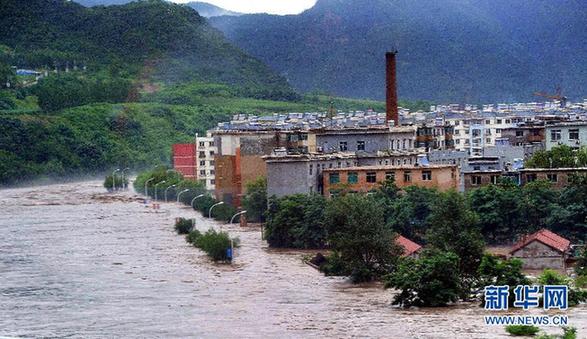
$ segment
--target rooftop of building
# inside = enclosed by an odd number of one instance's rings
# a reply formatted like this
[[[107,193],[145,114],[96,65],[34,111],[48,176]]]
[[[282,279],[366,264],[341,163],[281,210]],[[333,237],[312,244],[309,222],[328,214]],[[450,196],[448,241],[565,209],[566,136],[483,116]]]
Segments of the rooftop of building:
[[[527,168],[519,169],[520,172],[574,172],[578,171],[582,172],[587,171],[587,167],[577,167],[575,168]]]
[[[294,154],[283,152],[285,153],[275,153],[261,157],[267,162],[289,162],[302,161],[325,160],[347,159],[370,158],[384,158],[392,156],[416,156],[423,153],[415,150],[411,151],[395,151],[388,150],[384,151],[380,151],[375,153],[361,152],[344,152],[322,153],[312,152],[314,153],[308,153]]]
[[[417,252],[422,249],[422,246],[412,241],[407,238],[400,235],[395,239],[395,243],[400,246],[404,249],[403,255],[405,256],[409,256]]]
[[[519,250],[534,241],[538,241],[560,252],[565,252],[569,249],[571,244],[569,240],[562,237],[557,234],[546,229],[541,229],[541,230],[530,235],[523,237],[519,242],[515,244],[510,251],[511,254]]]
[[[546,128],[567,127],[580,126],[587,126],[587,121],[579,120],[581,121],[572,121],[560,122],[546,125]]]
[[[352,171],[364,171],[397,170],[415,170],[438,169],[456,169],[459,167],[457,165],[443,164],[435,164],[431,165],[383,165],[361,166],[356,166],[340,168],[330,168],[322,170],[325,172]]]

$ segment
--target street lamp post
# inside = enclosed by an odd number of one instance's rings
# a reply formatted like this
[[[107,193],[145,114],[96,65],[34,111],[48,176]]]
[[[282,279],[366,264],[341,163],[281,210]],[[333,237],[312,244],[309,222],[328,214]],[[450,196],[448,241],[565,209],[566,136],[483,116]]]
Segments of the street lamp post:
[[[156,178],[152,178],[148,179],[145,183],[145,196],[148,196],[148,183],[154,180]]]
[[[232,216],[232,218],[230,220],[229,224],[232,224],[235,217],[239,216],[240,215],[245,214],[248,212],[245,210],[240,212],[239,212]]]
[[[177,203],[180,203],[180,196],[184,193],[188,193],[186,192],[190,191],[190,189],[186,189],[178,193],[177,198]]]
[[[123,189],[127,189],[128,187],[127,183],[126,182],[126,174],[125,172],[130,170],[130,168],[126,167],[128,168],[123,169],[122,172],[122,185]]]
[[[155,185],[155,201],[159,200],[158,199],[157,191],[158,187],[158,185],[165,183],[167,181],[162,181],[156,184]]]
[[[164,195],[165,197],[165,201],[166,203],[168,202],[167,193],[168,195],[168,190],[171,188],[173,188],[177,186],[175,183],[174,185],[172,185],[166,188],[165,191]]]
[[[203,194],[201,194],[193,198],[190,204],[190,206],[194,209],[195,209],[193,205],[194,203],[197,199],[206,196]]]
[[[112,190],[115,191],[116,189],[116,172],[120,171],[120,169],[117,169],[112,172],[112,181],[113,179],[112,186]]]
[[[220,205],[224,204],[224,202],[222,201],[220,202],[219,202],[211,206],[209,210],[209,218],[211,218],[211,213],[213,208]]]

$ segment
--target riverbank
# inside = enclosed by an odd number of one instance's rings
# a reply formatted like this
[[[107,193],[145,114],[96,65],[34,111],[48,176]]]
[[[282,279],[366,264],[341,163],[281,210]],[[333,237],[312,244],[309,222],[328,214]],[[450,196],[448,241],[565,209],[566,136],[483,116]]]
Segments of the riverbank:
[[[130,192],[106,193],[100,180],[80,183],[0,190],[0,275],[0,303],[3,307],[0,319],[0,336],[42,337],[47,336],[114,337],[365,337],[416,338],[509,338],[502,327],[485,327],[482,316],[492,314],[473,304],[463,304],[449,308],[404,310],[390,306],[394,294],[375,284],[354,286],[341,278],[325,276],[302,262],[304,251],[269,250],[258,228],[241,228],[237,225],[223,225],[204,218],[188,207],[161,203],[161,209],[155,210],[142,205],[141,196]],[[176,217],[196,218],[196,226],[201,232],[211,227],[224,230],[241,239],[241,247],[237,250],[233,265],[215,264],[202,252],[185,242],[185,238],[174,233],[173,224]],[[572,325],[578,328],[579,339],[587,333],[587,307],[583,305],[567,312]],[[539,310],[534,310],[523,314],[541,314]],[[559,333],[556,328],[548,333]]]

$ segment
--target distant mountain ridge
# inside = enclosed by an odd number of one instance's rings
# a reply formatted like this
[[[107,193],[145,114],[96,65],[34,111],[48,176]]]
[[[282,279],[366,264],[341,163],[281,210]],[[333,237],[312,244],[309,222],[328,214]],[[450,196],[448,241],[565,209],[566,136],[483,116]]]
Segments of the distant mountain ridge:
[[[190,2],[185,4],[194,9],[202,16],[208,18],[220,16],[239,16],[244,14],[242,13],[235,12],[204,2]]]
[[[207,18],[226,15],[227,16],[235,16],[242,15],[242,13],[231,11],[214,5],[209,3],[195,1],[197,2],[190,2],[183,4],[194,9],[202,16]],[[138,0],[73,0],[76,2],[86,7],[118,5],[126,4]]]
[[[303,91],[320,90],[343,96],[382,99],[384,95],[384,54],[386,50],[398,49],[398,76],[400,97],[407,99],[426,99],[441,102],[468,102],[472,103],[539,100],[532,95],[536,91],[553,91],[558,84],[571,99],[586,97],[587,60],[587,2],[579,0],[548,1],[543,0],[319,0],[314,7],[298,15],[282,16],[259,14],[231,17],[223,16],[213,18],[209,21],[237,45],[279,71],[297,88]]]
[[[0,4],[0,25],[6,29],[0,30],[0,44],[16,50],[19,66],[44,67],[56,64],[75,63],[89,65],[91,69],[109,69],[117,72],[132,73],[139,77],[172,83],[198,81],[222,83],[247,88],[246,93],[259,98],[286,99],[295,94],[284,79],[258,60],[250,56],[226,40],[221,32],[210,26],[205,18],[189,7],[159,0],[148,0],[130,3],[125,5],[87,8],[73,2],[62,0],[30,0],[25,7],[20,0],[3,0]]]

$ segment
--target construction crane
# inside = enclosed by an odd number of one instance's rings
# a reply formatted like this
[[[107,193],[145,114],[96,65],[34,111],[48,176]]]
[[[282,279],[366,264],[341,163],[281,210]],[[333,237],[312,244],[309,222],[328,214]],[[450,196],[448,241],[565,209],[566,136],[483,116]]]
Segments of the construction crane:
[[[566,104],[568,99],[566,96],[562,95],[562,90],[560,86],[556,86],[556,91],[554,95],[543,92],[535,92],[534,95],[535,96],[543,97],[552,100],[558,100],[560,103],[560,107],[562,108],[566,107]]]

